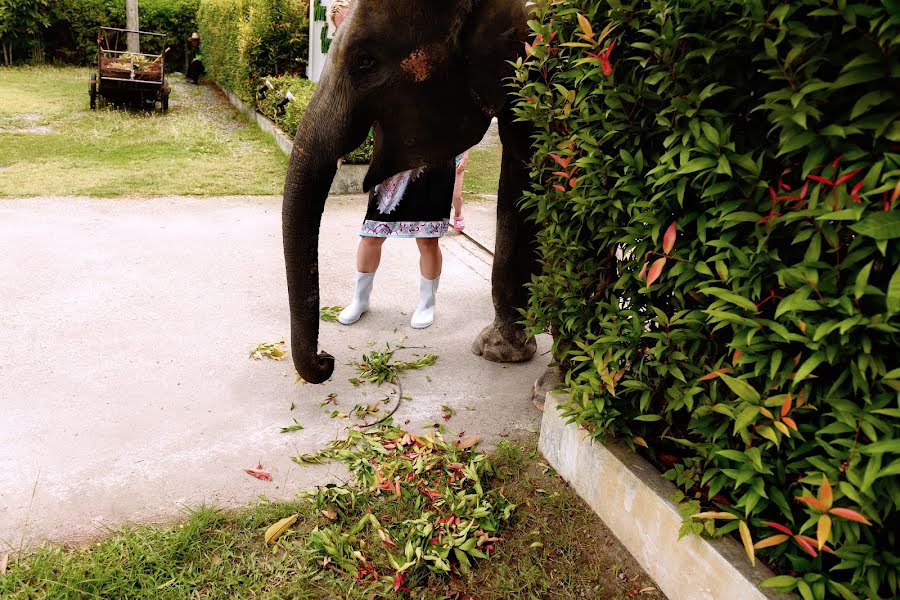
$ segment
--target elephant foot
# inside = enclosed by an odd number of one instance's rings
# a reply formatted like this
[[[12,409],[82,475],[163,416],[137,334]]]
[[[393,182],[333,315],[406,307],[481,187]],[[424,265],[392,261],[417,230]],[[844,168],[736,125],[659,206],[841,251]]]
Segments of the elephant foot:
[[[504,327],[499,325],[495,322],[482,330],[472,346],[472,352],[490,361],[504,363],[526,362],[532,358],[536,352],[537,347],[535,337],[528,335],[524,328],[512,326]]]
[[[540,377],[533,384],[531,396],[532,402],[539,411],[543,412],[546,399],[546,394],[562,387],[564,380],[561,372],[558,366],[550,365]]]

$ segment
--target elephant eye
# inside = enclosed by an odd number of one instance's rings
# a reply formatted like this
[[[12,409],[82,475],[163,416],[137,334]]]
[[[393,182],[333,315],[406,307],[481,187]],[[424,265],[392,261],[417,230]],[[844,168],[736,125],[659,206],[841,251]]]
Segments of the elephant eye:
[[[371,71],[376,66],[376,61],[374,57],[367,53],[363,53],[358,57],[357,62],[357,67],[360,71],[365,72]]]

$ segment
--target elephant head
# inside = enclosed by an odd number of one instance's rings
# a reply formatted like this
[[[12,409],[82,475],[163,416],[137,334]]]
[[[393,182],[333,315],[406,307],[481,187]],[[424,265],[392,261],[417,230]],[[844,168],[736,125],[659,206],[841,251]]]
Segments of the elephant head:
[[[323,76],[297,131],[285,185],[283,209],[283,233],[291,316],[291,351],[298,374],[311,383],[325,382],[334,370],[334,357],[324,352],[317,354],[319,319],[318,241],[321,216],[339,158],[363,142],[371,126],[375,131],[375,152],[364,182],[365,191],[396,173],[425,165],[443,163],[480,141],[491,120],[508,102],[504,79],[512,73],[508,62],[520,54],[527,35],[525,0],[356,0],[332,43]]]

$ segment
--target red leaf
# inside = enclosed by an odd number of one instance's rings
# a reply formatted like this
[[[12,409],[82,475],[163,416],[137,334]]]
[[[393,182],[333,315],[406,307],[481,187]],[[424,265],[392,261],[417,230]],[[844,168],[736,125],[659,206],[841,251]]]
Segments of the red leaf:
[[[663,239],[663,250],[665,254],[669,254],[674,247],[677,235],[677,223],[673,222],[668,228],[665,233]]]
[[[576,186],[578,179],[574,177],[569,180],[569,184],[571,188],[574,188]]]
[[[815,549],[815,540],[813,540],[804,536],[798,536],[794,536],[794,540],[809,554],[813,557],[817,557],[817,553]]]
[[[558,155],[554,153],[550,153],[549,156],[555,160],[563,169],[568,168],[568,166],[572,160],[572,156],[569,156],[564,159]]]
[[[775,522],[767,521],[766,520],[765,524],[781,532],[789,535],[793,535],[791,531],[786,527],[782,525]]]
[[[401,572],[396,572],[393,582],[393,591],[398,592],[402,586],[404,582],[404,574]]]
[[[792,397],[788,394],[785,400],[782,405],[781,409],[780,414],[782,418],[787,416],[790,412],[792,404]]]
[[[649,263],[645,262],[638,276],[639,281],[640,280],[645,278],[648,265],[648,264]]]
[[[554,183],[553,188],[559,191],[564,192],[566,191],[565,187],[559,184],[555,184]]]
[[[858,204],[862,201],[859,196],[859,192],[864,184],[864,180],[860,180],[852,189],[850,195]]]
[[[769,193],[773,203],[777,201],[778,199],[777,194],[774,188],[775,187],[769,186]]]
[[[827,512],[827,508],[824,503],[817,499],[812,497],[806,496],[798,497],[795,498],[797,501],[805,503],[814,508],[822,512]]]
[[[699,378],[699,381],[704,381],[713,379],[718,377],[722,374],[731,370],[727,367],[717,369]]]
[[[258,464],[257,468],[253,469],[245,469],[245,472],[254,477],[261,480],[266,481],[272,481],[272,477],[270,473],[264,470],[261,464]]]
[[[612,66],[609,59],[610,55],[616,44],[616,40],[613,40],[609,47],[606,49],[600,57],[602,70],[605,76],[609,77],[612,73]]]
[[[563,171],[556,171],[558,172],[554,172],[551,174],[565,178],[569,178],[569,174],[567,172]]]
[[[872,526],[872,524],[868,519],[858,512],[850,509],[842,508],[832,508],[829,513],[839,517],[862,523]]]
[[[795,421],[792,418],[788,417],[783,417],[782,420],[787,426],[796,431],[798,431],[798,428]]]
[[[822,177],[809,174],[808,178],[814,181],[830,185],[835,185],[832,181]]]
[[[666,262],[666,258],[662,257],[653,262],[648,272],[647,279],[647,285],[650,286],[658,279],[661,274]]]
[[[843,175],[838,179],[836,181],[834,185],[836,186],[844,183],[860,172],[863,169],[858,168],[848,173]]]
[[[842,155],[838,155],[834,161],[831,166],[833,168],[831,169],[836,169],[842,158]]]
[[[799,198],[802,199],[800,200],[805,199],[808,189],[809,183],[808,181],[804,183],[804,184],[800,191]]]

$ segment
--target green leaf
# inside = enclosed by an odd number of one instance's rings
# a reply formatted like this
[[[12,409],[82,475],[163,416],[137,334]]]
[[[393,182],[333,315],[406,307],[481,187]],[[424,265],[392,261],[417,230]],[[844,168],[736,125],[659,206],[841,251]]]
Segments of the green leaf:
[[[898,266],[890,280],[888,286],[886,298],[887,312],[889,318],[900,311],[900,266]]]
[[[758,407],[750,405],[746,407],[737,418],[735,422],[734,431],[737,432],[745,428],[755,421],[759,415]]]
[[[804,286],[792,294],[780,301],[776,309],[775,316],[776,319],[788,312],[807,311],[815,311],[821,308],[818,303],[809,299],[810,290],[808,286]]]
[[[779,588],[792,588],[795,584],[797,580],[794,576],[783,575],[771,577],[758,584],[762,587]]]
[[[857,301],[865,294],[865,289],[868,283],[868,280],[874,261],[870,261],[861,269],[857,275],[854,290],[854,296]],[[891,281],[897,278],[896,272]],[[899,289],[897,293],[900,293]]]
[[[654,422],[664,420],[659,415],[651,414],[643,414],[645,415],[640,415],[634,418],[637,421]]]
[[[872,213],[860,222],[850,226],[850,229],[860,234],[879,240],[888,240],[900,237],[900,211],[891,211],[886,213],[882,212]]]
[[[810,375],[815,368],[822,363],[825,358],[824,354],[821,352],[817,352],[807,359],[798,369],[794,377],[793,385],[795,385]]]
[[[699,293],[716,297],[722,300],[756,313],[756,305],[751,301],[744,297],[724,289],[715,287],[711,287],[698,290]]]
[[[888,453],[893,454],[900,454],[900,438],[893,439],[883,440],[860,447],[860,453],[867,455],[879,455]]]
[[[699,157],[690,161],[678,171],[678,175],[684,175],[711,168],[717,165],[717,161],[709,157]]]
[[[881,104],[891,99],[895,98],[895,94],[890,91],[879,90],[868,93],[863,96],[857,101],[852,110],[850,116],[850,120],[854,120],[866,112],[873,107]]]
[[[718,377],[723,380],[730,389],[741,399],[754,404],[758,404],[760,400],[760,394],[748,383],[744,380],[735,378],[724,374],[722,374]]]

